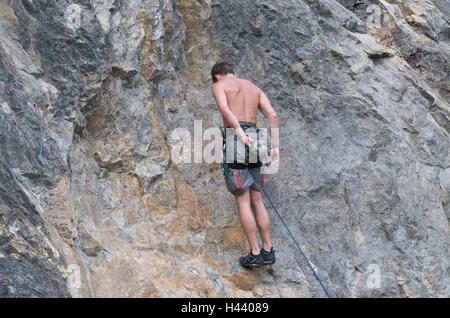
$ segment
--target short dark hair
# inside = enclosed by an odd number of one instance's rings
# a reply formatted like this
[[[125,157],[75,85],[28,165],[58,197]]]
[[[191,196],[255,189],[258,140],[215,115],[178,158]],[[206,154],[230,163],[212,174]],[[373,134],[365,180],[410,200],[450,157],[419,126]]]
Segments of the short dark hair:
[[[224,61],[220,61],[222,62],[218,62],[212,67],[211,74],[212,80],[214,83],[218,81],[217,80],[215,76],[216,74],[225,75],[231,73],[231,74],[235,74],[233,70],[233,67],[228,63]]]

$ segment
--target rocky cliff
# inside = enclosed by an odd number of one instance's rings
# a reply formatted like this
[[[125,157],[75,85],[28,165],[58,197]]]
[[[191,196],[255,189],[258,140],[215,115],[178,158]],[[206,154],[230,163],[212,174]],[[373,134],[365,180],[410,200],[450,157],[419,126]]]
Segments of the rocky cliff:
[[[247,0],[0,0],[0,297],[324,297],[322,290],[276,217],[272,217],[272,233],[278,261],[271,269],[245,271],[236,260],[248,250],[232,196],[226,191],[219,163],[174,164],[171,155],[171,132],[182,126],[193,132],[194,120],[202,120],[202,130],[222,122],[211,92],[210,69],[219,59],[233,63],[237,76],[249,79],[265,91],[279,115],[281,126],[281,163],[279,173],[266,176],[266,188],[332,295],[336,297],[449,297],[450,131],[450,26],[450,3],[446,0]],[[258,119],[260,126],[267,126],[263,117]]]

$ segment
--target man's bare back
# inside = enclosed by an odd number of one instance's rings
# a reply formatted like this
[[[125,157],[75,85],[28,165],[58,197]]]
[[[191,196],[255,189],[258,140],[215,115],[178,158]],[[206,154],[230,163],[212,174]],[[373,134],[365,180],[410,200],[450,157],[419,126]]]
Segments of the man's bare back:
[[[278,161],[278,117],[271,104],[264,92],[248,80],[239,78],[233,73],[229,73],[223,75],[215,74],[217,80],[212,87],[212,93],[221,112],[225,128],[229,127],[234,128],[237,135],[248,147],[252,141],[244,132],[241,128],[239,122],[250,122],[256,124],[256,114],[258,109],[268,119],[271,132],[271,158],[274,158],[274,162]]]
[[[225,92],[229,108],[238,121],[242,121],[256,123],[257,110],[259,106],[261,90],[250,81],[236,77],[226,78],[222,81],[213,85],[221,85]],[[230,125],[223,116],[224,127],[230,127]]]

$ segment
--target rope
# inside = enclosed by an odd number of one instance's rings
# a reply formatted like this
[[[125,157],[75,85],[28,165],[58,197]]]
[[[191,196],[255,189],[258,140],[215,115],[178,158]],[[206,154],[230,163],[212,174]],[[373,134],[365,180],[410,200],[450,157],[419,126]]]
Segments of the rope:
[[[284,226],[288,232],[302,255],[318,281],[325,292],[328,298],[332,298],[329,293],[328,291],[322,282],[322,281],[316,272],[298,243],[289,229],[284,220],[276,208],[270,197],[266,191],[264,187],[262,187],[263,191],[270,202],[274,210],[282,222]]]

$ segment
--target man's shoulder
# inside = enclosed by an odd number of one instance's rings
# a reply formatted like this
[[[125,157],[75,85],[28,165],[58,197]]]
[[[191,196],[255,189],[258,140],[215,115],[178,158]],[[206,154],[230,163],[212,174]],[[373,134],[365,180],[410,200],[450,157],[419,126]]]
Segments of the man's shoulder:
[[[249,84],[254,85],[253,82],[248,79],[242,78],[239,79],[243,81],[244,81],[244,82]]]
[[[213,91],[219,89],[226,90],[236,86],[236,82],[231,82],[226,80],[222,80],[222,81],[214,83],[213,82],[212,89]]]
[[[244,81],[257,90],[260,90],[260,88],[254,83],[250,80],[246,79],[243,79]]]
[[[245,80],[248,85],[248,86],[252,92],[257,94],[259,97],[262,92],[262,90],[255,84],[251,81],[249,80]]]
[[[213,92],[218,89],[223,88],[223,84],[220,82],[216,82],[215,84],[214,82],[211,88],[211,89]]]
[[[219,89],[227,90],[230,89],[237,87],[236,82],[221,81],[219,82],[213,83],[212,88],[213,91]],[[250,88],[256,91],[261,92],[261,89],[251,81],[247,79],[241,78],[238,79],[238,80],[246,84],[247,88]]]

